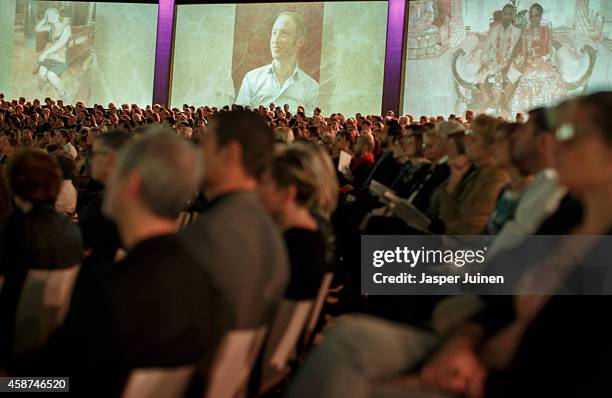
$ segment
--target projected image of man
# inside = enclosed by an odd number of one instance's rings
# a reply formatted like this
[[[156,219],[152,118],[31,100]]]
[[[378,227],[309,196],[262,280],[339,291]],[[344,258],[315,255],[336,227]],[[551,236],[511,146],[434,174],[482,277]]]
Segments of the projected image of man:
[[[305,42],[305,30],[303,18],[295,12],[282,12],[276,19],[271,32],[270,47],[272,58],[272,63],[250,71],[245,76],[235,102],[240,105],[255,107],[272,103],[283,104],[288,104],[292,110],[296,109],[299,105],[303,105],[307,113],[311,113],[318,103],[319,84],[298,67],[297,57]]]
[[[68,43],[71,37],[71,29],[66,19],[61,17],[59,11],[55,8],[48,8],[43,19],[39,22],[35,28],[35,32],[49,32],[49,41],[38,59],[38,69],[39,83],[41,86],[48,81],[57,91],[61,99],[66,100],[66,92],[61,77],[67,68],[66,57]]]
[[[508,102],[511,97],[520,74],[514,64],[516,53],[515,49],[521,36],[521,29],[515,25],[516,11],[512,4],[508,3],[503,7],[500,22],[493,23],[489,30],[482,54],[482,61],[478,77],[481,83],[482,94],[480,100],[480,107],[488,113],[501,114],[507,113]]]

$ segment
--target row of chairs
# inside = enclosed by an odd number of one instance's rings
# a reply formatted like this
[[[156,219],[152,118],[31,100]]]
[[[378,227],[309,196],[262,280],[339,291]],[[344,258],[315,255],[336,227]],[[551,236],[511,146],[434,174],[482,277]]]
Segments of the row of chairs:
[[[294,301],[283,300],[269,329],[265,327],[247,330],[235,330],[228,332],[223,339],[212,363],[208,377],[206,398],[237,398],[262,395],[284,380],[291,372],[290,362],[297,359],[298,350],[305,350],[310,344],[333,279],[333,274],[329,273],[324,276],[317,297],[313,300]],[[19,301],[15,329],[14,354],[17,358],[43,348],[51,335],[62,325],[70,305],[71,295],[80,267],[78,265],[62,269],[31,269],[28,273]],[[152,368],[134,370],[130,375],[123,394],[124,398],[182,397],[197,370],[195,365],[168,369]],[[249,383],[252,372],[256,366],[255,378]]]
[[[296,359],[298,348],[309,345],[314,332],[333,279],[333,274],[328,272],[324,277],[316,299],[299,301],[282,300],[269,330],[265,327],[255,329],[230,331],[223,339],[211,367],[205,398],[244,398],[248,396],[262,396],[284,380],[291,373],[290,360]],[[179,398],[184,395],[195,372],[195,367],[180,367],[169,369],[137,369],[132,372],[127,383],[123,398]],[[259,368],[257,373],[252,374],[256,364]],[[259,356],[261,363],[256,363]]]

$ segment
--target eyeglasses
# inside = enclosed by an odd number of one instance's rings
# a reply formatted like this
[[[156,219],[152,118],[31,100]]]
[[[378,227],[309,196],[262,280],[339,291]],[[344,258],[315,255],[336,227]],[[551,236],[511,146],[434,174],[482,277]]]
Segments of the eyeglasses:
[[[589,137],[600,136],[600,133],[590,130],[579,130],[575,128],[575,126],[569,123],[564,123],[557,128],[555,132],[555,137],[560,144],[567,145],[571,145],[583,138]]]
[[[558,127],[555,133],[555,135],[556,139],[560,142],[566,142],[572,140],[576,135],[575,131],[574,126],[568,123],[564,123]]]

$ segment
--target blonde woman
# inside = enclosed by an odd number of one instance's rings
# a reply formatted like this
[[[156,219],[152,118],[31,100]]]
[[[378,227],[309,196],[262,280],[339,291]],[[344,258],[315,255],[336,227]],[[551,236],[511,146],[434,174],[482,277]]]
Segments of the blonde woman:
[[[335,171],[330,156],[320,148],[308,143],[299,142],[278,148],[271,165],[262,177],[259,186],[260,198],[283,232],[291,263],[291,279],[285,297],[294,300],[310,299],[316,297],[327,263],[325,257],[326,246],[324,236],[313,213],[321,213],[329,216],[336,209],[339,187]]]
[[[66,96],[66,92],[61,79],[62,74],[67,70],[67,62],[66,57],[69,40],[71,36],[71,29],[66,19],[61,17],[59,11],[55,8],[47,8],[45,15],[35,28],[35,32],[48,32],[49,39],[44,51],[40,55],[38,59],[38,74],[41,85],[48,81],[56,90],[61,99],[65,100]]]

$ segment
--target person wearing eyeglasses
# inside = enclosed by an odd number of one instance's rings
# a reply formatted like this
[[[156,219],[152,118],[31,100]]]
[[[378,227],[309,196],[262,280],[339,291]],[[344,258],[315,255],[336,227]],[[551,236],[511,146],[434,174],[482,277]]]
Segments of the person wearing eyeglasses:
[[[524,190],[518,203],[513,217],[499,231],[489,250],[489,256],[493,256],[503,249],[509,249],[508,244],[518,245],[521,241],[518,237],[534,234],[546,219],[550,217],[559,207],[560,202],[567,193],[567,189],[559,183],[557,172],[554,167],[554,148],[556,144],[554,132],[550,122],[550,111],[545,108],[537,108],[529,111],[529,121],[514,132],[512,138],[514,142],[512,150],[512,159],[521,174],[534,176],[530,185]],[[505,238],[512,235],[512,241]]]
[[[540,397],[601,397],[609,395],[609,363],[612,350],[610,323],[605,319],[610,307],[610,295],[585,295],[580,297],[560,294],[553,289],[544,294],[517,296],[492,296],[480,313],[438,341],[423,329],[369,316],[353,316],[341,319],[327,329],[322,343],[307,357],[288,388],[288,397],[365,397],[440,398],[463,397],[479,398]],[[554,147],[554,164],[559,174],[559,181],[584,203],[584,216],[568,231],[572,234],[599,236],[599,244],[582,258],[609,253],[604,236],[612,233],[612,116],[612,91],[572,100],[556,110],[548,129],[558,142]],[[564,279],[564,287],[583,282],[586,275],[577,272]],[[556,230],[557,235],[569,232]]]
[[[590,234],[610,234],[611,219],[612,187],[612,118],[610,114],[612,107],[612,92],[602,92],[580,98],[571,104],[558,115],[558,126],[556,130],[556,137],[559,144],[555,146],[555,165],[559,174],[559,182],[567,187],[572,194],[579,198],[583,205],[583,215],[582,220],[572,231],[573,233]],[[565,110],[570,110],[569,115],[565,115]]]
[[[95,139],[92,146],[91,161],[92,179],[98,183],[98,190],[92,196],[82,213],[79,223],[83,237],[83,242],[87,259],[90,264],[113,264],[117,250],[121,247],[120,240],[116,224],[107,218],[102,212],[103,191],[111,174],[115,167],[119,150],[131,139],[130,135],[122,130],[111,130]]]

